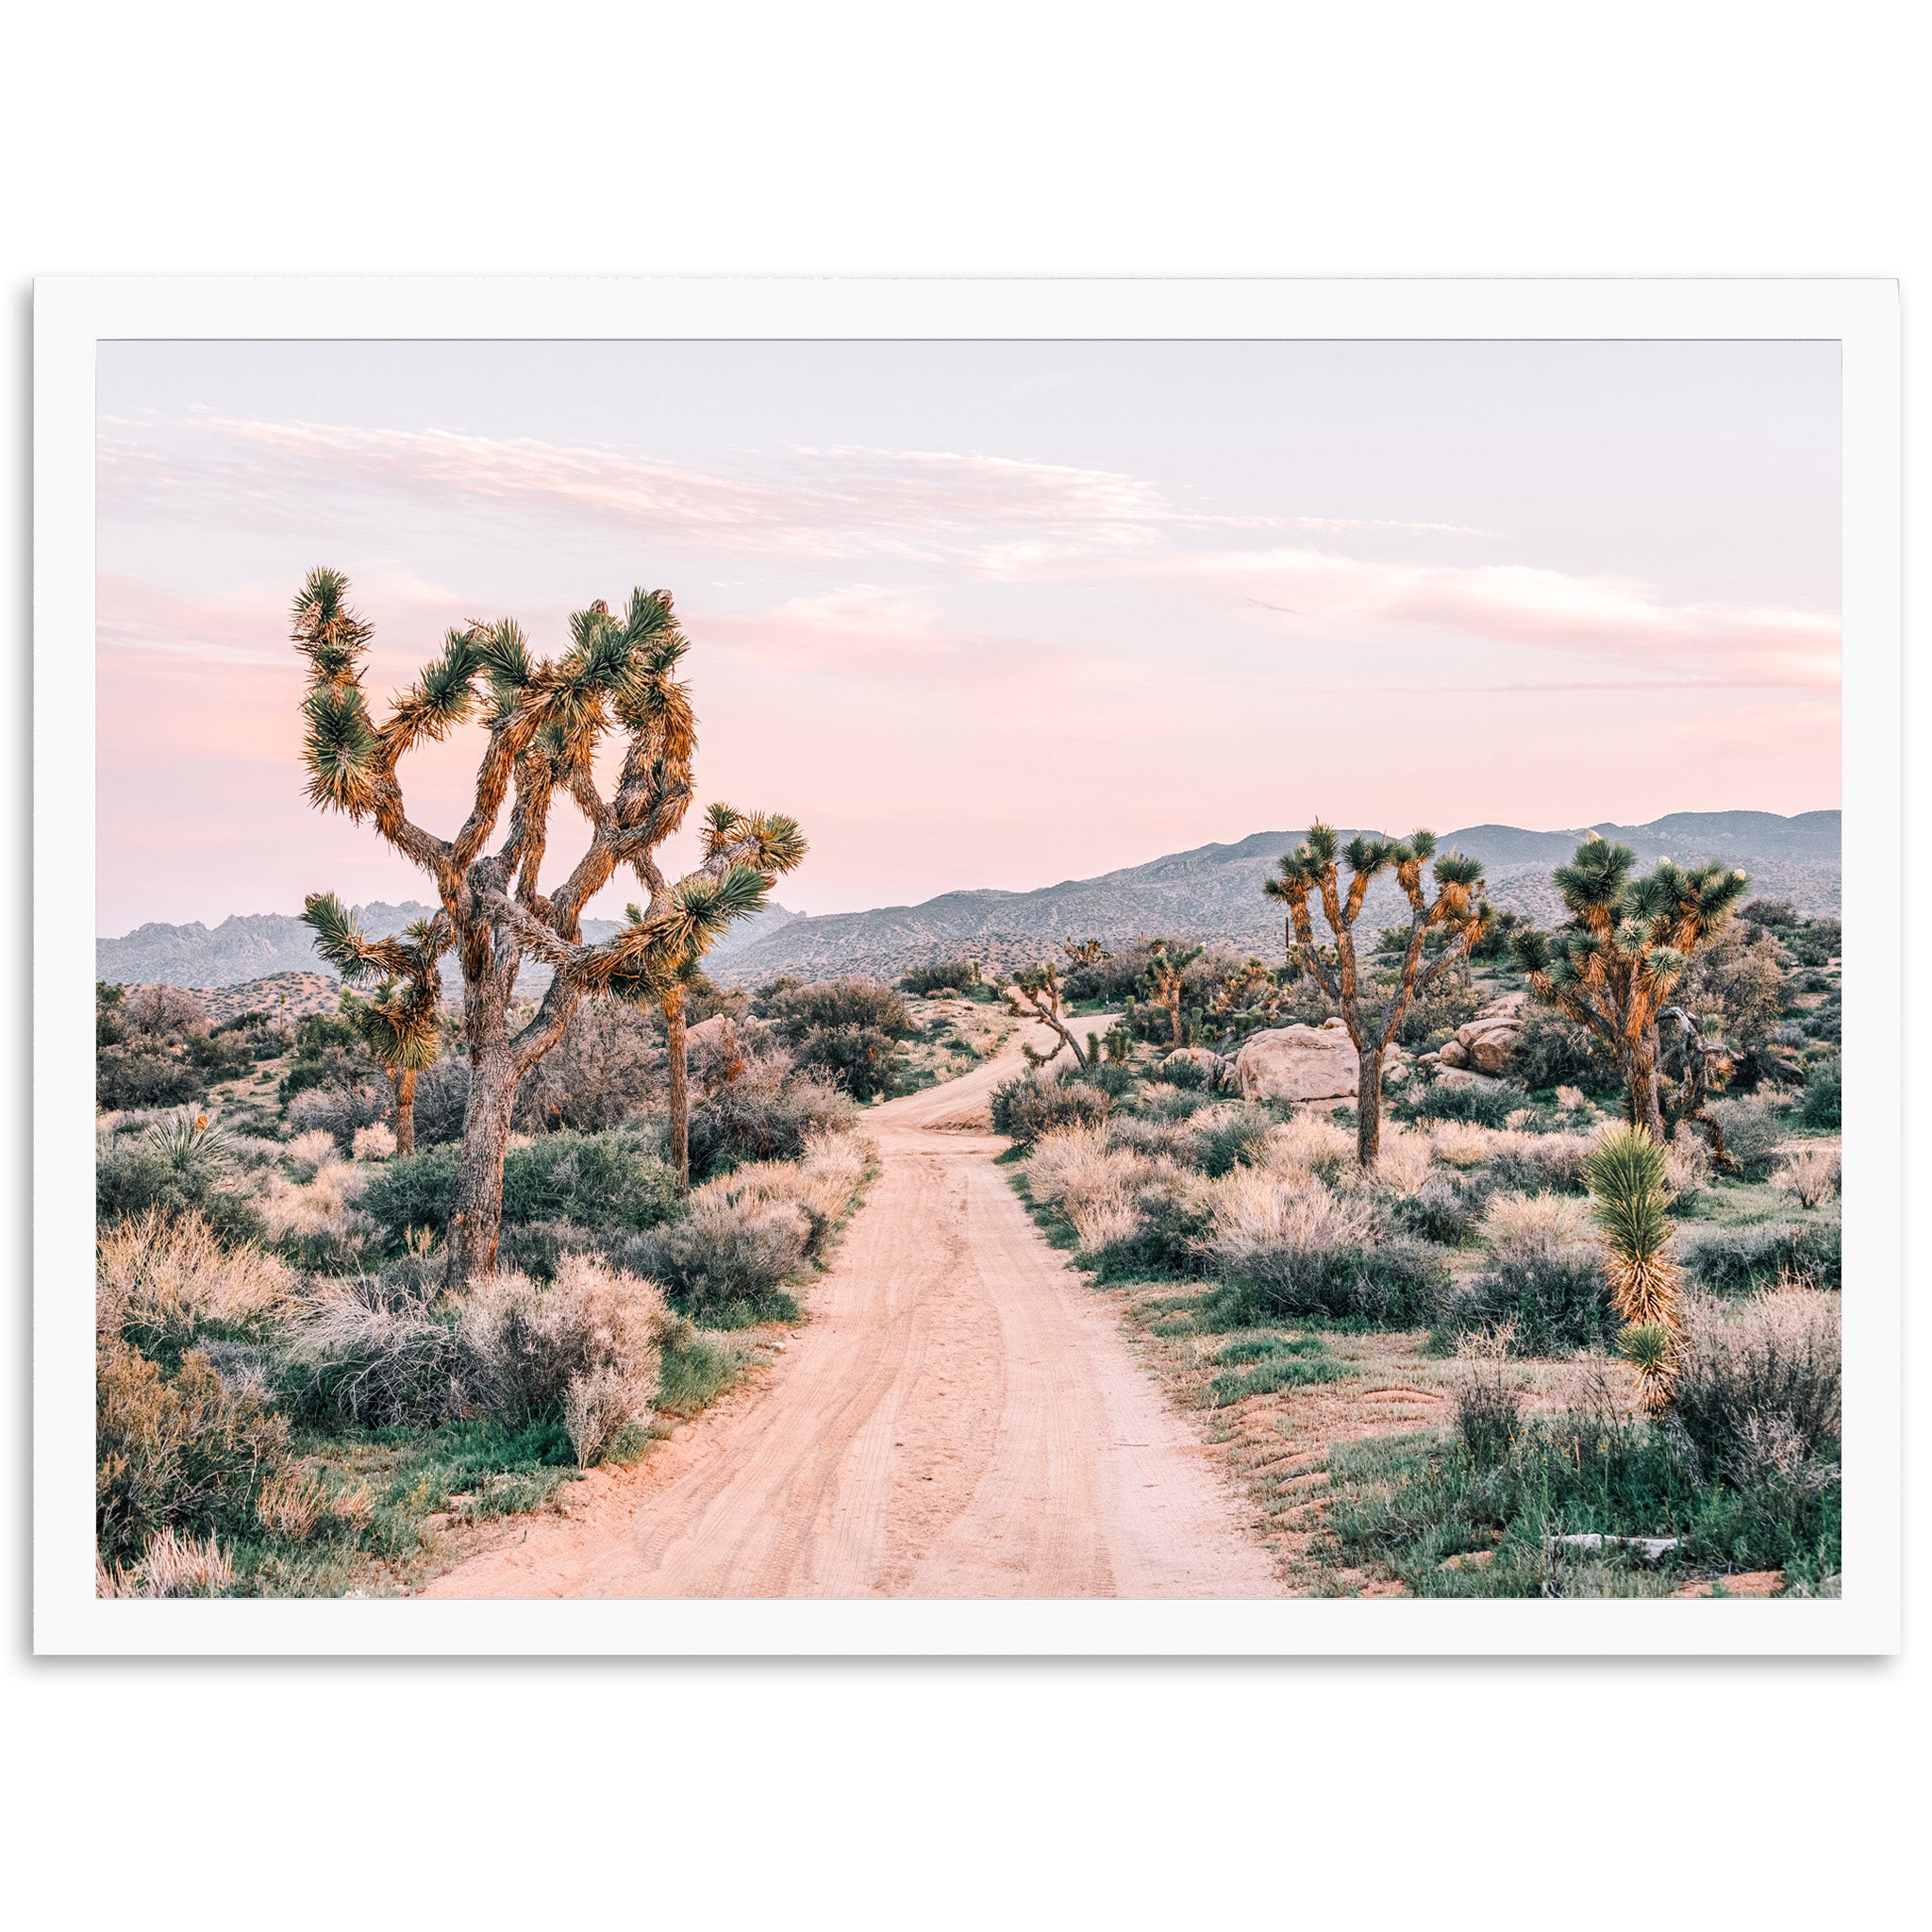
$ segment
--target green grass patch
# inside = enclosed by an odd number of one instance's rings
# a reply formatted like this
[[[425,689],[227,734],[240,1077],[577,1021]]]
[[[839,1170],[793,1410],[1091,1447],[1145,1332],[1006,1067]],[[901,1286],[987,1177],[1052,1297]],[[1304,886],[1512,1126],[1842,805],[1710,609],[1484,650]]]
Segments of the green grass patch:
[[[744,1349],[711,1341],[700,1331],[693,1330],[688,1338],[675,1338],[664,1346],[659,1359],[658,1408],[660,1413],[687,1420],[704,1410],[740,1378],[751,1357]]]
[[[1208,1406],[1224,1408],[1249,1397],[1350,1377],[1360,1372],[1324,1354],[1313,1357],[1291,1355],[1276,1356],[1246,1370],[1225,1372],[1210,1380],[1207,1392]]]

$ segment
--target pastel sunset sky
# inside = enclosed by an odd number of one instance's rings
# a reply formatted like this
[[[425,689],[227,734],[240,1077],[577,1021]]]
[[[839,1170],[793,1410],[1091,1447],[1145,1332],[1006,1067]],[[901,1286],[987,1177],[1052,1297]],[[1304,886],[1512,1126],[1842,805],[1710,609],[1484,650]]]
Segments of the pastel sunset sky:
[[[99,357],[98,930],[299,908],[306,891],[330,887],[353,901],[434,897],[373,832],[307,807],[298,760],[301,663],[287,641],[289,602],[309,566],[338,565],[376,632],[369,685],[378,702],[408,681],[452,624],[513,614],[541,653],[558,647],[571,608],[668,587],[694,644],[687,665],[702,725],[698,798],[791,811],[813,851],[778,897],[812,913],[913,901],[959,886],[1030,888],[1324,815],[1343,824],[1562,826],[1696,809],[1809,810],[1839,804],[1839,357],[1836,343],[104,343]],[[474,730],[404,767],[414,817],[446,835],[460,818]],[[559,876],[576,850],[563,808],[551,844]]]

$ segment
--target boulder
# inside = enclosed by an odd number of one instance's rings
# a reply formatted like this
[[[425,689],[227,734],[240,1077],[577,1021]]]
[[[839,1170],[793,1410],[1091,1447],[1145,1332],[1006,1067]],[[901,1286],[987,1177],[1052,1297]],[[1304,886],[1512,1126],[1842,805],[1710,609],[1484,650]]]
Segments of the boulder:
[[[1207,1048],[1196,1046],[1178,1048],[1166,1055],[1160,1063],[1163,1067],[1185,1061],[1199,1065],[1203,1070],[1208,1085],[1211,1088],[1219,1084],[1224,1076],[1226,1064],[1221,1056]]]
[[[1459,1058],[1451,1062],[1447,1046],[1443,1058],[1448,1064],[1466,1065],[1485,1074],[1500,1075],[1511,1070],[1522,1023],[1513,1011],[1488,1013],[1457,1029],[1453,1045],[1459,1050]]]
[[[1433,1057],[1441,1066],[1455,1068],[1465,1067],[1468,1063],[1468,1053],[1458,1038],[1447,1041]]]
[[[1242,1098],[1254,1100],[1310,1101],[1353,1098],[1357,1091],[1358,1060],[1342,1021],[1333,1017],[1318,1028],[1298,1024],[1251,1034],[1234,1058],[1234,1086]]]

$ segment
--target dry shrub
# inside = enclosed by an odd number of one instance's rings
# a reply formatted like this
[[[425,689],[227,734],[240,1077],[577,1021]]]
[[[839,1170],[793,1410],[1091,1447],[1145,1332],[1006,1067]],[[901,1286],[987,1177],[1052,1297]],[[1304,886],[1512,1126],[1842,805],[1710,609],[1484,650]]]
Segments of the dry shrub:
[[[1680,1123],[1664,1151],[1664,1184],[1674,1207],[1684,1208],[1709,1183],[1712,1170],[1711,1157],[1705,1141],[1688,1124]]]
[[[369,1427],[433,1426],[460,1412],[465,1404],[459,1379],[459,1349],[454,1325],[428,1313],[425,1285],[364,1276],[324,1280],[306,1297],[302,1316],[293,1326],[288,1352],[289,1382],[310,1411],[331,1413]]]
[[[669,1315],[659,1285],[609,1268],[586,1255],[565,1258],[555,1280],[545,1287],[518,1274],[498,1274],[473,1291],[459,1321],[466,1383],[483,1407],[512,1430],[545,1417],[560,1419],[570,1432],[581,1464],[596,1459],[623,1425],[647,1410],[657,1379],[661,1339]]]
[[[1505,1144],[1528,1137],[1509,1135],[1468,1122],[1451,1120],[1438,1123],[1429,1131],[1435,1158],[1453,1167],[1469,1170],[1493,1159]]]
[[[847,1215],[875,1159],[876,1148],[868,1136],[854,1128],[809,1128],[805,1137],[801,1159],[794,1161],[763,1161],[741,1167],[697,1189],[691,1197],[694,1210],[715,1202],[745,1209],[791,1206],[804,1212],[808,1225],[807,1253],[819,1255],[826,1237]]]
[[[1580,1112],[1588,1107],[1589,1103],[1580,1089],[1567,1085],[1558,1085],[1555,1090],[1555,1097],[1557,1107],[1566,1111]]]
[[[1265,1163],[1270,1169],[1284,1172],[1304,1171],[1330,1181],[1338,1180],[1356,1161],[1356,1136],[1324,1113],[1303,1110],[1272,1130],[1268,1137]]]
[[[205,1325],[235,1326],[285,1315],[292,1307],[298,1284],[283,1261],[250,1245],[223,1248],[198,1215],[168,1216],[154,1209],[112,1226],[97,1240],[97,1321],[104,1329],[138,1331],[157,1340],[165,1335],[181,1343]]]
[[[106,1597],[163,1598],[210,1597],[225,1594],[235,1583],[232,1564],[211,1535],[204,1541],[181,1536],[171,1526],[162,1528],[149,1542],[139,1562],[130,1570],[108,1567],[97,1557],[96,1574],[97,1595]]]
[[[295,1135],[284,1147],[285,1158],[296,1171],[299,1178],[307,1179],[341,1158],[335,1136],[325,1129],[316,1128]]]
[[[1506,1193],[1491,1197],[1482,1220],[1482,1233],[1497,1262],[1523,1262],[1562,1257],[1591,1248],[1592,1224],[1587,1200],[1556,1193],[1534,1194]]]
[[[1428,1134],[1399,1128],[1384,1133],[1374,1176],[1374,1187],[1391,1199],[1406,1200],[1417,1196],[1428,1180],[1433,1162],[1434,1150]]]
[[[1836,1146],[1821,1146],[1789,1153],[1772,1178],[1772,1185],[1793,1195],[1807,1208],[1816,1208],[1838,1195],[1841,1187],[1841,1154]]]
[[[374,1224],[355,1207],[371,1178],[369,1173],[331,1157],[316,1168],[311,1178],[299,1184],[273,1172],[263,1175],[256,1203],[271,1237],[277,1240],[325,1238],[346,1240],[372,1230]]]
[[[718,1315],[739,1303],[757,1305],[780,1291],[804,1265],[812,1232],[808,1216],[795,1200],[737,1200],[701,1189],[692,1194],[691,1211],[683,1220],[633,1239],[625,1245],[625,1257],[671,1289],[691,1314],[702,1318]]]
[[[357,1159],[388,1159],[395,1154],[397,1142],[393,1129],[385,1124],[377,1123],[356,1129],[352,1141],[352,1157]]]
[[[132,1032],[151,1036],[183,1033],[201,1034],[208,1030],[208,1021],[201,999],[187,990],[164,985],[139,987],[125,996],[119,1007],[120,1016]]]
[[[1794,1283],[1759,1294],[1727,1315],[1722,1304],[1704,1296],[1688,1300],[1674,1406],[1676,1424],[1694,1447],[1707,1470],[1739,1486],[1794,1470],[1837,1441],[1841,1429],[1841,1358],[1840,1296]]]
[[[1141,1196],[1150,1191],[1165,1191],[1177,1174],[1171,1157],[1149,1155],[1133,1146],[1110,1146],[1105,1124],[1059,1128],[1041,1138],[1026,1171],[1032,1197],[1042,1206],[1057,1207],[1074,1227],[1083,1249],[1092,1253],[1131,1240],[1143,1226]]]
[[[1239,1268],[1282,1250],[1311,1255],[1364,1246],[1373,1226],[1370,1205],[1363,1199],[1339,1195],[1314,1174],[1279,1170],[1239,1169],[1210,1185],[1211,1245],[1212,1252],[1226,1265]]]

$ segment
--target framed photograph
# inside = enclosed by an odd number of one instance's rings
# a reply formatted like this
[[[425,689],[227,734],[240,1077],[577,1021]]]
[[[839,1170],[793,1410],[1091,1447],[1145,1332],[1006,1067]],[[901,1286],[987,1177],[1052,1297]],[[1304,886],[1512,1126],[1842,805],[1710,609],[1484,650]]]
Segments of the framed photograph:
[[[370,280],[42,281],[36,291],[36,1647],[65,1653],[1809,1654],[1894,1650],[1899,1620],[1901,839],[1898,300],[1890,282]]]

